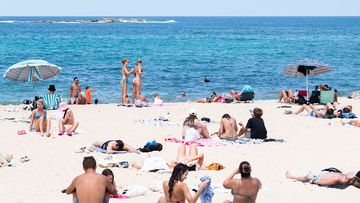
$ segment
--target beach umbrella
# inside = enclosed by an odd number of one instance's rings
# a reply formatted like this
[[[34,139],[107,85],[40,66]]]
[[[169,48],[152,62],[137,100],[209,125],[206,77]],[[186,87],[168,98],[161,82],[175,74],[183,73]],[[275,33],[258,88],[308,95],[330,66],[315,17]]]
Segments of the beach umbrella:
[[[294,64],[289,66],[284,69],[284,73],[286,76],[297,77],[305,77],[306,79],[306,89],[308,93],[308,77],[310,76],[323,74],[331,71],[331,68],[326,64],[322,62],[314,60],[310,60],[306,59],[305,60],[299,61]]]
[[[8,68],[3,76],[4,78],[15,81],[22,82],[33,82],[45,80],[51,78],[61,72],[61,68],[55,65],[43,60],[28,60],[26,61],[20,62],[13,65]]]

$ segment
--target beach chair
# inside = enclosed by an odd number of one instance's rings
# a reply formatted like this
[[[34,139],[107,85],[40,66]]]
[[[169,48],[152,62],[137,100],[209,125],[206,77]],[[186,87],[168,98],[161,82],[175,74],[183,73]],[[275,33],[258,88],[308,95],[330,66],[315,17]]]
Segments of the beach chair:
[[[45,109],[50,110],[54,110],[58,109],[60,102],[60,97],[56,94],[46,94],[43,96]]]
[[[320,104],[334,103],[335,93],[334,91],[321,91],[320,96]]]
[[[251,102],[249,101],[253,102],[253,101],[255,94],[254,92],[242,92],[242,94],[240,96],[240,100],[238,101],[243,102],[247,103],[245,102]]]

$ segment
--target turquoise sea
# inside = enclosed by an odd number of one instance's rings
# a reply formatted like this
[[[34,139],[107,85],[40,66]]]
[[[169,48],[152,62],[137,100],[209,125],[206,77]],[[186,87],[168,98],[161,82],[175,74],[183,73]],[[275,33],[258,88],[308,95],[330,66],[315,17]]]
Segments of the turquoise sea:
[[[360,17],[133,17],[148,20],[144,22],[132,23],[61,23],[33,22],[39,20],[87,20],[98,19],[102,17],[0,17],[0,73],[5,73],[6,69],[13,64],[27,59],[43,59],[62,67],[61,74],[50,80],[35,84],[11,82],[0,77],[0,103],[19,103],[34,96],[46,93],[49,84],[56,84],[57,92],[67,98],[73,77],[79,76],[81,87],[90,86],[94,89],[93,98],[99,98],[101,103],[118,103],[121,92],[119,82],[121,77],[119,60],[126,57],[130,59],[130,65],[134,67],[136,59],[142,58],[145,75],[143,79],[143,94],[149,96],[156,91],[167,101],[180,101],[207,96],[213,91],[218,93],[227,92],[232,88],[239,90],[247,83],[256,90],[256,99],[276,99],[279,88],[305,89],[305,78],[291,78],[283,75],[283,68],[299,60],[307,58],[323,61],[332,67],[332,72],[308,79],[311,87],[324,82],[338,90],[340,95],[348,95],[351,91],[360,89]],[[189,96],[181,100],[175,96],[186,90]],[[206,75],[211,83],[206,83],[202,81]],[[129,16],[122,19],[131,19]]]

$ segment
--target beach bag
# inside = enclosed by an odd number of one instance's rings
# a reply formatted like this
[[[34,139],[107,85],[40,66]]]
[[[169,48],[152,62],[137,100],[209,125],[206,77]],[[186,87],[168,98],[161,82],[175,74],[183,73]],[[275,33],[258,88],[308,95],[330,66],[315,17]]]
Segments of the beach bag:
[[[348,113],[343,113],[338,117],[340,118],[353,119],[358,117],[354,114],[355,113],[350,112]]]
[[[208,170],[214,170],[218,171],[224,169],[225,168],[222,164],[218,163],[212,163],[205,168]]]
[[[139,148],[140,151],[143,152],[161,151],[163,147],[161,143],[157,143],[154,139],[153,141],[150,141],[145,144],[143,148]]]

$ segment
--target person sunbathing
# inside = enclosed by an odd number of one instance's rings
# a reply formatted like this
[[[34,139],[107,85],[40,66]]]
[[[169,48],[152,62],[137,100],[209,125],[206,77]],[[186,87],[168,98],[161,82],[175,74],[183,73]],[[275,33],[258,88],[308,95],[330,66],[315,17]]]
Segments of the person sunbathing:
[[[117,195],[117,191],[115,185],[110,182],[106,177],[100,174],[96,173],[96,160],[92,157],[84,157],[83,162],[83,168],[85,173],[76,177],[67,188],[65,192],[67,194],[73,194],[73,203],[86,202],[106,202],[106,192],[107,192],[113,195]]]
[[[223,183],[224,188],[229,189],[231,189],[231,192],[233,196],[233,201],[226,201],[223,203],[255,203],[259,189],[261,188],[261,182],[256,178],[251,177],[251,168],[250,164],[246,161],[244,161],[240,163],[239,167],[226,178]],[[238,179],[234,179],[235,174],[240,174],[242,178]]]
[[[223,97],[216,95],[216,94],[214,91],[209,97],[205,98],[203,98],[195,99],[194,102],[202,103],[206,103],[219,102],[219,103],[223,102]]]
[[[182,138],[188,141],[194,141],[199,138],[200,138],[200,134],[203,138],[210,138],[209,132],[206,125],[202,123],[197,119],[197,115],[195,110],[191,110],[190,114],[185,120],[183,124]],[[197,131],[198,133],[195,132]]]
[[[318,108],[315,106],[311,104],[310,105],[304,104],[303,104],[298,111],[297,111],[292,114],[298,115],[304,111],[306,111],[309,113],[306,115],[313,117],[323,118],[327,118],[331,119],[332,118],[336,118],[335,111],[334,107],[330,104],[324,105],[326,106],[322,109],[323,108]],[[290,113],[292,113],[291,111]]]
[[[58,109],[63,112],[64,112],[63,118],[59,121],[59,135],[63,135],[65,133],[66,129],[66,127],[64,126],[68,125],[70,126],[68,130],[67,129],[67,134],[68,136],[72,136],[73,133],[77,128],[79,124],[79,122],[75,121],[73,112],[68,106],[65,102],[63,102],[59,104],[59,108]]]
[[[185,199],[186,200],[190,203],[195,203],[198,199],[203,191],[208,185],[210,181],[206,181],[202,182],[200,186],[198,191],[196,192],[194,196],[193,197],[189,191],[187,184],[183,182],[187,177],[188,173],[188,169],[187,165],[180,163],[175,166],[169,181],[164,181],[163,183],[164,197],[161,197],[158,201],[158,203],[185,203]]]
[[[302,176],[295,176],[291,174],[291,173],[287,171],[286,174],[286,178],[297,181],[306,182],[308,182],[312,184],[316,184],[320,186],[329,186],[348,185],[352,185],[359,188],[358,180],[354,180],[360,178],[360,171],[356,173],[357,172],[353,172],[343,173],[339,170],[335,168],[327,168],[325,169],[311,172],[306,175]]]
[[[44,109],[44,100],[42,99],[38,99],[36,103],[37,104],[37,108],[32,111],[30,124],[29,127],[29,129],[30,133],[33,129],[33,126],[35,131],[35,132],[39,132],[43,135],[46,135],[48,138],[51,134],[50,133],[51,122],[49,116],[47,116],[47,110]]]
[[[219,137],[224,138],[232,138],[237,137],[237,133],[238,129],[236,120],[228,114],[224,114],[220,122],[220,127],[217,134],[218,134]]]
[[[277,102],[291,103],[295,103],[295,97],[291,90],[290,89],[286,91],[284,90],[280,90],[279,97],[279,101]]]
[[[0,153],[0,167],[5,167],[9,166],[10,163],[13,158],[13,155],[11,154]]]
[[[189,147],[189,152],[187,155],[186,151],[186,147],[184,144],[180,144],[178,148],[177,155],[177,157],[175,161],[172,161],[168,162],[169,167],[172,168],[179,163],[186,164],[188,167],[190,172],[191,171],[199,170],[202,168],[204,159],[204,153],[199,153],[195,144],[191,144]]]
[[[97,142],[93,143],[92,145],[96,147],[100,147],[101,149],[106,150],[107,153],[110,154],[120,151],[125,151],[132,152],[136,151],[136,149],[126,144],[121,140],[109,140],[103,143],[99,142]]]

